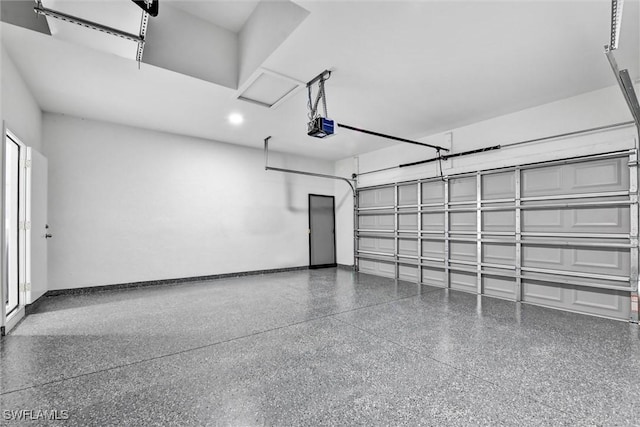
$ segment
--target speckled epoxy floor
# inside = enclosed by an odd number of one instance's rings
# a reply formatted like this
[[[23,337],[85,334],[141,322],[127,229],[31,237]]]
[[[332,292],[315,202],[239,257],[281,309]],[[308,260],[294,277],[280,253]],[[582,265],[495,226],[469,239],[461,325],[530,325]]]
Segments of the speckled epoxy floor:
[[[0,344],[0,423],[14,425],[9,411],[49,410],[68,411],[67,421],[23,420],[22,425],[133,426],[160,425],[514,425],[640,425],[640,331],[636,325],[509,302],[334,269],[323,269],[78,295],[49,297]]]

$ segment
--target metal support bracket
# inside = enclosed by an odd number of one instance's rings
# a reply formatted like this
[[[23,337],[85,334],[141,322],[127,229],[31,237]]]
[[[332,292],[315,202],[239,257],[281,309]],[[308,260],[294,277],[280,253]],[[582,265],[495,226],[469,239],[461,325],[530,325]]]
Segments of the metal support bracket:
[[[309,119],[312,120],[318,116],[317,112],[320,101],[322,101],[322,103],[325,119],[327,116],[327,110],[326,97],[324,85],[324,82],[329,79],[331,75],[331,71],[325,70],[313,79],[307,83],[309,110]],[[311,94],[312,86],[318,81],[318,91],[314,102],[311,101]]]
[[[34,8],[34,10],[37,14],[50,17],[98,31],[134,42],[138,44],[136,59],[139,64],[141,61],[145,43],[145,38],[149,14],[143,11],[140,29],[140,34],[137,35],[78,17],[74,16],[58,11],[46,8],[42,4],[39,0]]]

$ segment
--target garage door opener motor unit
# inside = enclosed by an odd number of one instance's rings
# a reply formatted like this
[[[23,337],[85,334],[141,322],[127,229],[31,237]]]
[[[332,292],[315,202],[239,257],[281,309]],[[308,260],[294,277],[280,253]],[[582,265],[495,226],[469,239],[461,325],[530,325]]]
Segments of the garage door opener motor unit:
[[[328,118],[327,117],[326,95],[325,93],[324,82],[330,78],[331,72],[326,70],[307,83],[308,95],[309,121],[307,127],[307,134],[314,137],[323,138],[333,135],[335,132],[334,121]],[[317,82],[318,84],[318,90],[314,101],[312,103],[312,87]],[[322,101],[324,116],[318,115],[318,109],[320,101]]]

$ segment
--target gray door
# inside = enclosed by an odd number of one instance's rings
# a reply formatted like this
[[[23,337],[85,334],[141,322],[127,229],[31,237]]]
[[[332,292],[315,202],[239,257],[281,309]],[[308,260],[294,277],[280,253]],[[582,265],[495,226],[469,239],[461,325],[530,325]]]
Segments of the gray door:
[[[310,267],[313,268],[336,266],[335,251],[335,225],[334,202],[334,196],[329,196],[317,195],[309,194],[309,231]]]

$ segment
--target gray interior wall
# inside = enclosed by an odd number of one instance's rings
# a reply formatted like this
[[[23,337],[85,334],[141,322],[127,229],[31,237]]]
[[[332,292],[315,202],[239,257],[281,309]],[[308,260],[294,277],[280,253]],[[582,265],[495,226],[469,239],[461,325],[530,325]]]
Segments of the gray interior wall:
[[[333,195],[333,183],[329,180],[265,171],[262,150],[179,136],[53,114],[44,114],[45,152],[49,160],[49,218],[53,237],[49,243],[49,289],[57,289],[207,275],[308,265],[308,193]],[[333,165],[328,162],[271,153],[270,165],[333,174]]]

